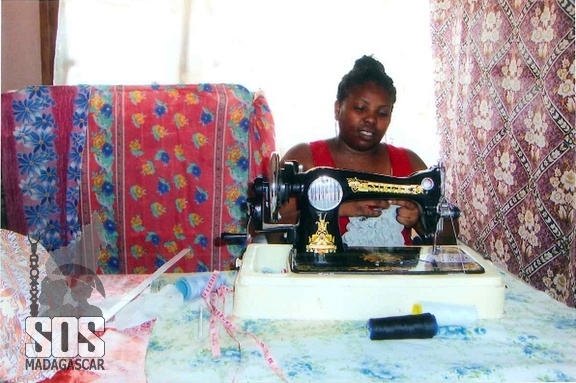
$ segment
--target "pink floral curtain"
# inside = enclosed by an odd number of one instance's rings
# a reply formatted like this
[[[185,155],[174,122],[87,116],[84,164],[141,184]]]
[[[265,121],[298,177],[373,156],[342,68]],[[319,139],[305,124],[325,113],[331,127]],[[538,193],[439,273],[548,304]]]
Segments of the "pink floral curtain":
[[[461,220],[461,240],[490,258],[497,264],[561,302],[574,307],[576,280],[576,178],[574,6],[573,1],[551,0],[483,0],[431,0],[431,29],[436,70],[435,75],[437,114],[442,150],[447,171],[447,190],[451,201],[459,205],[463,212]]]

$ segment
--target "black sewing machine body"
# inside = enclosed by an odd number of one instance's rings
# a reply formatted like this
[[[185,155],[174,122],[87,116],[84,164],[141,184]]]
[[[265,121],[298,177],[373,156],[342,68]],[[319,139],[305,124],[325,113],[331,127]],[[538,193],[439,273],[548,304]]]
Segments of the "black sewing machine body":
[[[409,177],[395,177],[324,167],[317,167],[303,173],[296,174],[295,178],[300,186],[301,191],[297,197],[300,211],[300,221],[297,230],[295,246],[298,252],[309,252],[322,254],[345,251],[340,232],[338,211],[341,204],[348,201],[374,199],[409,199],[419,204],[424,229],[431,234],[435,232],[438,219],[437,206],[441,196],[441,174],[438,168],[416,173]]]
[[[438,165],[405,177],[396,177],[379,174],[327,167],[316,167],[303,172],[296,162],[285,162],[280,169],[278,156],[272,156],[269,169],[270,178],[258,177],[253,184],[253,196],[249,199],[250,214],[256,231],[261,232],[285,231],[294,245],[293,267],[296,259],[302,264],[322,264],[343,265],[352,262],[349,258],[361,258],[368,253],[382,253],[393,254],[390,258],[398,261],[405,265],[412,261],[417,264],[420,251],[407,251],[400,248],[386,249],[349,248],[343,243],[339,225],[339,208],[343,202],[358,200],[391,199],[408,199],[418,204],[424,235],[432,238],[439,229],[443,217],[456,217],[460,214],[458,208],[447,203],[444,198],[443,187],[443,169]],[[293,226],[280,223],[279,209],[291,198],[296,198],[300,214],[298,223]]]

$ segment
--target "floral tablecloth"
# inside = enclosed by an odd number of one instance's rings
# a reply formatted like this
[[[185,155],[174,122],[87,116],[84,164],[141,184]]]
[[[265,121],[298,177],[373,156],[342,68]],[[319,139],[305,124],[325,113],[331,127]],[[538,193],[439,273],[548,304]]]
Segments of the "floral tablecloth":
[[[472,326],[442,326],[432,339],[415,339],[371,341],[364,321],[294,321],[229,319],[238,330],[228,335],[220,321],[217,327],[220,357],[214,358],[211,345],[214,338],[210,333],[209,313],[202,299],[193,300],[176,316],[157,320],[150,336],[146,358],[146,375],[149,383],[178,382],[282,382],[337,382],[421,381],[576,381],[576,310],[564,305],[507,274],[503,274],[506,286],[505,313],[501,319],[479,320]],[[228,292],[226,302],[222,307],[229,315],[233,294]]]

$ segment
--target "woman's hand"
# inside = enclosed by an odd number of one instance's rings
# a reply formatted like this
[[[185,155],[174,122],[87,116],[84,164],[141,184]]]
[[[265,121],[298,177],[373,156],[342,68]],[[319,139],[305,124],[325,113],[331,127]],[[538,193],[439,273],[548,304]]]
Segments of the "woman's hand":
[[[398,205],[396,218],[398,222],[406,227],[410,228],[414,228],[420,221],[420,209],[418,204],[409,200],[391,200],[388,202],[392,205]]]
[[[398,222],[406,227],[411,228],[418,224],[420,217],[420,213],[419,206],[415,203],[409,200],[362,200],[360,201],[351,201],[343,203],[340,207],[339,212],[339,216],[352,216],[377,217],[381,215],[381,210],[390,208],[392,205],[396,205],[396,217]]]

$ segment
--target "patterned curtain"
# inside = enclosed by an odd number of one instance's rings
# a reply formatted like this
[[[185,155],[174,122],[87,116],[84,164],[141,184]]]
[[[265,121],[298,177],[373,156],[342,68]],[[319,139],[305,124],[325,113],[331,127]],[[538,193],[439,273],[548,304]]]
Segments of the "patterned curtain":
[[[493,262],[561,302],[574,307],[576,278],[576,174],[575,95],[574,2],[562,0],[467,0],[431,0],[431,28],[434,53],[437,115],[441,138],[441,145],[447,172],[447,189],[450,200],[462,208],[461,240],[491,258]]]

